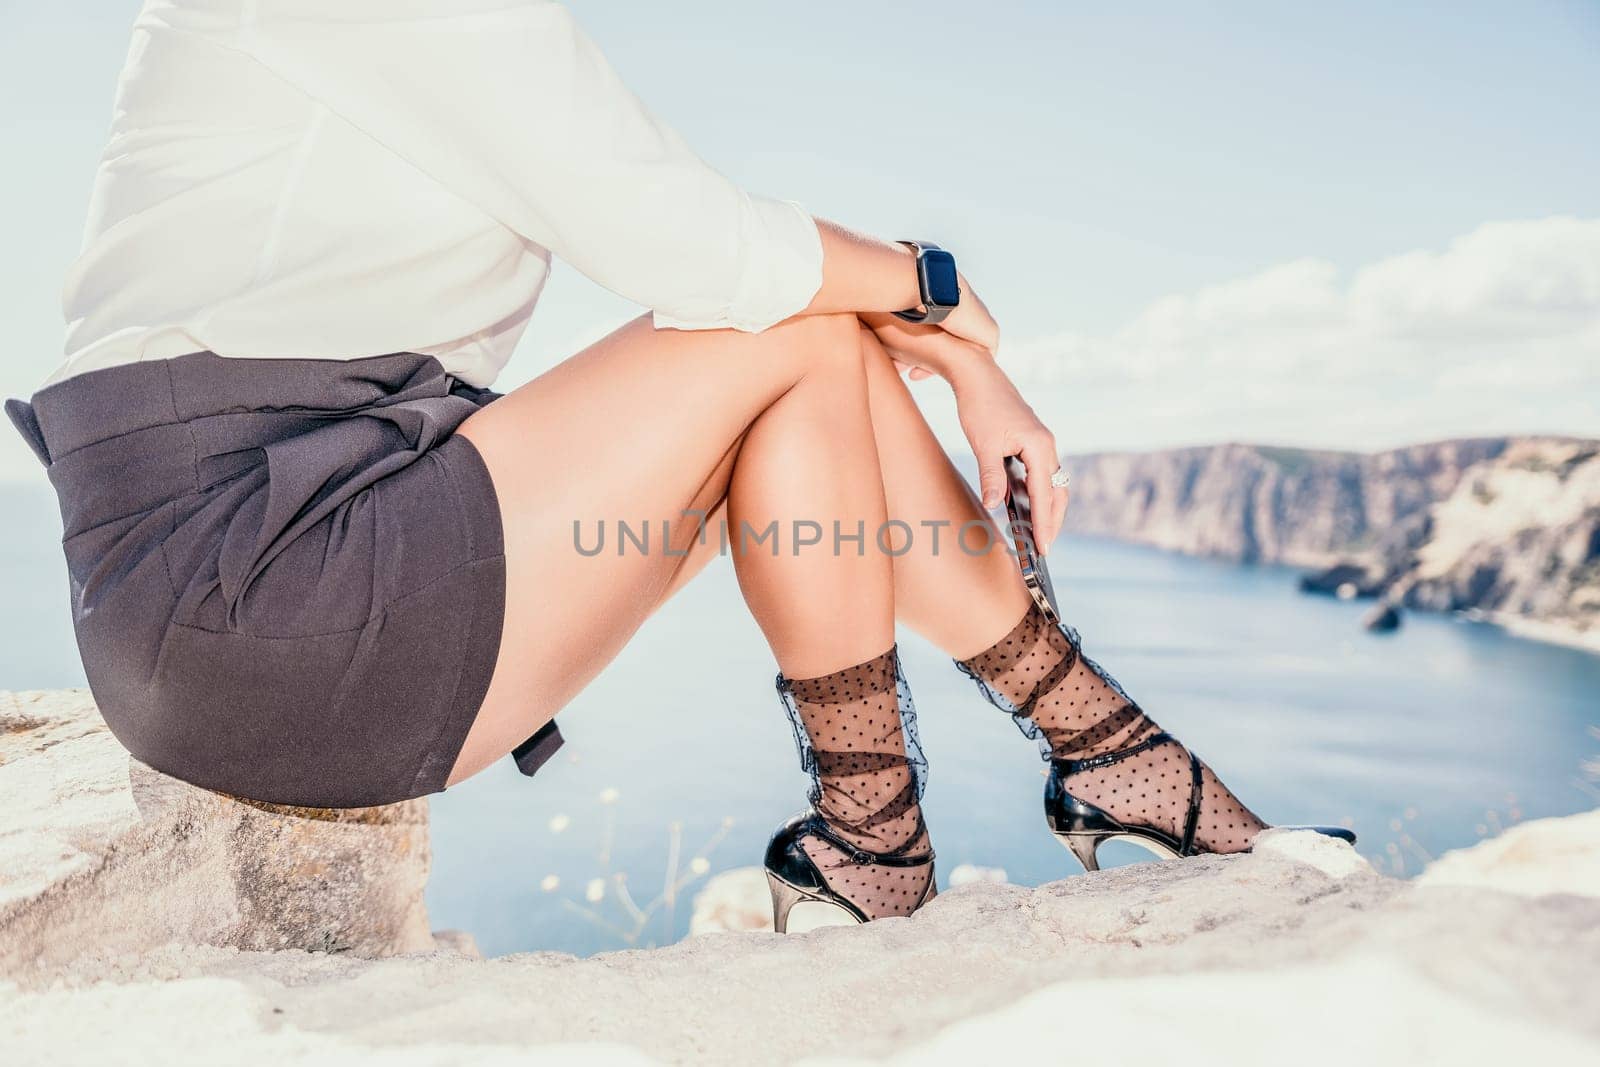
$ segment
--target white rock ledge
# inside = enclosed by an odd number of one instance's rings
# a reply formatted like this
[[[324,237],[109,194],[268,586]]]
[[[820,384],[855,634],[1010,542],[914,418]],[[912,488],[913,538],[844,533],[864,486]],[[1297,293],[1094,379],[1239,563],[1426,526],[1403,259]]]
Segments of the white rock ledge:
[[[426,804],[420,800],[390,807],[344,811],[278,808],[241,802],[178,782],[131,759],[108,733],[86,691],[0,693],[0,978],[38,979],[80,959],[139,953],[169,942],[265,949],[312,949],[375,956],[433,949],[422,898],[429,867]]]
[[[1517,894],[1474,884],[1405,883],[1377,876],[1345,846],[1300,835],[1275,834],[1253,855],[1124,868],[1029,889],[982,881],[946,892],[915,917],[785,937],[766,933],[712,933],[660,950],[612,953],[585,960],[545,952],[481,962],[444,951],[370,961],[337,954],[178,945],[81,957],[0,991],[0,1034],[7,1062],[182,1064],[310,1062],[440,1064],[661,1061],[707,1063],[829,1062],[1165,1064],[1555,1064],[1600,1062],[1600,899],[1570,891],[1567,872],[1600,856],[1600,815],[1528,824],[1448,861],[1462,883],[1479,858],[1501,871],[1515,853]]]

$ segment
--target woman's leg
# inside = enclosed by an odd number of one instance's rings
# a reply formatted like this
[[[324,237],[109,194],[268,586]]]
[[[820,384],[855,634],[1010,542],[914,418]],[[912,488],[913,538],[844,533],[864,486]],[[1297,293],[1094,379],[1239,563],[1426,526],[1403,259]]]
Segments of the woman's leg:
[[[734,564],[744,598],[784,669],[779,685],[814,785],[810,799],[830,833],[850,847],[842,849],[819,833],[781,831],[777,840],[798,851],[802,875],[779,862],[773,876],[809,883],[809,871],[868,918],[910,914],[931,894],[932,851],[920,808],[922,756],[906,733],[914,715],[894,644],[894,582],[891,557],[875,544],[888,516],[869,406],[864,354],[858,337],[851,340],[858,357],[821,391],[802,382],[761,414],[746,433],[732,471],[727,508]],[[853,862],[855,849],[914,861],[909,865]],[[847,616],[848,643],[827,639]],[[775,522],[773,540],[754,544]]]
[[[992,700],[1018,717],[1028,733],[1044,739],[1053,757],[1087,759],[1128,749],[1159,735],[1160,730],[1100,667],[1082,654],[1075,635],[1052,626],[1035,610],[1019,579],[1015,559],[997,545],[985,556],[973,557],[942,537],[938,553],[918,522],[949,519],[947,533],[983,516],[979,502],[934,437],[888,357],[870,336],[864,340],[872,410],[890,515],[917,528],[911,550],[895,559],[895,597],[899,617],[959,661],[983,682]],[[1168,740],[1111,765],[1073,774],[1068,785],[1076,796],[1093,801],[1120,818],[1152,825],[1181,838],[1193,788],[1187,752],[1175,741]],[[1222,852],[1241,850],[1265,825],[1202,763],[1201,813],[1196,825],[1196,842],[1203,850]]]
[[[662,598],[700,532],[686,511],[712,512],[724,498],[744,439],[761,415],[784,401],[786,415],[800,416],[810,406],[826,412],[844,394],[863,390],[859,328],[853,316],[827,315],[794,319],[759,334],[655,330],[646,319],[637,320],[470,417],[459,430],[482,454],[500,499],[506,551],[507,604],[494,678],[450,778],[456,783],[495,761],[546,722],[610,661]],[[798,677],[860,663],[893,645],[892,579],[887,558],[876,553],[833,560],[796,559],[785,552],[770,563],[806,565],[815,597],[838,596],[852,607],[816,627],[812,599],[786,606],[782,597],[755,590],[758,618],[774,644],[781,670]],[[816,434],[815,454],[794,457],[768,476],[807,496],[784,506],[828,516],[882,511],[882,490],[868,432],[865,454],[847,436]],[[846,478],[826,473],[841,464],[855,471]],[[620,537],[623,525],[648,548]],[[747,512],[759,531],[769,521]],[[779,579],[758,579],[779,590]],[[592,551],[603,531],[603,550]]]
[[[906,383],[871,330],[862,329],[871,413],[890,517],[912,528],[908,544],[903,538],[894,557],[895,603],[899,619],[957,660],[990,647],[1014,625],[1031,603],[1017,566],[966,479],[956,469],[917,406]],[[989,523],[988,537],[977,533],[977,523]]]
[[[957,470],[921,413],[907,385],[872,331],[861,329],[874,443],[885,489],[887,518],[911,528],[910,544],[892,527],[894,598],[897,618],[953,657],[961,660],[988,648],[1013,627],[1032,601],[1019,580],[1016,564],[965,478]],[[661,600],[662,604],[717,555],[717,543],[712,539],[683,559]],[[707,520],[714,530],[727,515],[721,510]],[[976,529],[975,523],[990,523],[987,538]]]
[[[734,566],[745,599],[787,677],[808,679],[852,666],[893,646],[895,617],[892,559],[871,545],[871,537],[886,521],[884,486],[870,417],[859,333],[846,326],[841,341],[851,355],[832,366],[826,379],[802,380],[762,412],[745,433],[728,484],[727,516]],[[866,530],[865,538],[841,549],[831,540],[835,522],[842,531]]]
[[[725,499],[732,553],[743,593],[786,675],[784,693],[815,783],[812,798],[827,830],[790,837],[826,881],[868,917],[909,913],[931,892],[931,857],[920,809],[920,781],[902,727],[908,705],[894,650],[893,563],[869,541],[885,520],[884,494],[869,413],[861,337],[853,316],[795,320],[756,336],[725,333],[681,334],[634,323],[470,418],[460,429],[484,457],[500,499],[507,555],[507,613],[494,678],[451,777],[458,782],[500,756],[548,719],[614,655],[682,574],[702,527],[681,520],[686,511],[713,512]],[[841,552],[813,540],[800,523],[831,530],[834,523],[867,531],[861,552]],[[602,525],[626,524],[645,545],[613,541],[594,553]],[[860,865],[848,857],[856,849],[895,855],[896,863]],[[662,520],[679,523],[667,538]]]

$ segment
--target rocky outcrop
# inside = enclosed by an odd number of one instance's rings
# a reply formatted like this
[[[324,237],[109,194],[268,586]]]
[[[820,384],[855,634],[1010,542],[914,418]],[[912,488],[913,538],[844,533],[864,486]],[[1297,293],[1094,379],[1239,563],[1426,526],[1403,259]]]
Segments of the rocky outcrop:
[[[1372,560],[1374,572],[1390,598],[1414,607],[1436,610],[1465,610],[1565,625],[1579,631],[1600,630],[1600,442],[1517,441],[1495,462],[1476,465],[1466,472],[1453,492],[1428,510],[1426,531],[1407,546]]]
[[[242,802],[181,783],[132,760],[107,731],[86,691],[0,693],[0,979],[46,975],[88,960],[142,954],[172,943],[253,950],[298,949],[376,956],[433,949],[422,898],[429,867],[426,803],[419,801],[383,808],[336,811],[271,807]]]
[[[0,994],[0,1029],[16,1062],[55,1061],[63,1048],[110,1052],[118,1063],[404,1062],[461,1064],[526,1062],[903,1063],[1271,1064],[1595,1062],[1600,1051],[1600,893],[1591,875],[1600,852],[1600,814],[1519,826],[1501,838],[1445,860],[1448,876],[1403,883],[1377,875],[1346,845],[1313,835],[1273,831],[1251,855],[1153,864],[1076,876],[1032,890],[983,880],[947,891],[914,917],[785,937],[767,933],[710,933],[664,949],[611,953],[583,961],[549,952],[476,962],[442,954],[367,962],[322,954],[173,948],[69,969],[52,988]]]
[[[1073,474],[1073,499],[1068,528],[1184,552],[1251,562],[1278,562],[1318,569],[1303,586],[1311,591],[1382,597],[1387,602],[1421,609],[1471,612],[1584,640],[1600,641],[1600,442],[1558,438],[1497,438],[1443,442],[1369,454],[1229,445],[1136,454],[1093,455],[1066,461]]]

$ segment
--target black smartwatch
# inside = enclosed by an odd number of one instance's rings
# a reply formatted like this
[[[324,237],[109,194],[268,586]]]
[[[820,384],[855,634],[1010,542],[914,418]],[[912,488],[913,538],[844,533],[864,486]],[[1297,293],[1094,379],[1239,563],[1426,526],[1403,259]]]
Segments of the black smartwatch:
[[[942,321],[959,305],[960,289],[954,256],[931,242],[901,241],[915,252],[922,308],[893,312],[906,321],[934,326]]]

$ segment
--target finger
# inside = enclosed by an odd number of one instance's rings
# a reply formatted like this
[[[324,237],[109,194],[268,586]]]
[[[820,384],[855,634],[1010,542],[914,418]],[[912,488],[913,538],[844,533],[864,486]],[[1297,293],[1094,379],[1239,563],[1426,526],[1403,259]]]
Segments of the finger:
[[[995,452],[976,450],[979,463],[980,499],[985,510],[993,510],[1001,504],[1004,498],[1005,475],[1004,470],[1004,457]]]
[[[914,381],[922,380],[934,376],[933,372],[915,364],[907,362],[897,357],[892,356],[891,360],[896,372]]]
[[[1029,498],[1034,504],[1032,511],[1035,546],[1041,555],[1047,554],[1058,525],[1055,515],[1054,491],[1049,481],[1057,465],[1052,442],[1047,434],[1039,434],[1025,443],[1021,456],[1025,467]]]

